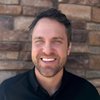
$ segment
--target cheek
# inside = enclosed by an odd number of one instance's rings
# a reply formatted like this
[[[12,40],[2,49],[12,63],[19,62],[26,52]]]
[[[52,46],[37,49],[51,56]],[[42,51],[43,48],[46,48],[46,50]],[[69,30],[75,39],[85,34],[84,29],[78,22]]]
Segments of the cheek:
[[[36,57],[36,56],[38,52],[38,48],[37,48],[34,46],[32,46],[31,53],[32,57]]]
[[[32,59],[36,59],[36,58],[40,53],[42,50],[42,48],[40,47],[38,47],[33,44],[32,47],[31,53]]]
[[[67,56],[68,55],[67,48],[63,48],[63,49],[58,50],[58,55],[59,55],[61,59],[65,59]]]

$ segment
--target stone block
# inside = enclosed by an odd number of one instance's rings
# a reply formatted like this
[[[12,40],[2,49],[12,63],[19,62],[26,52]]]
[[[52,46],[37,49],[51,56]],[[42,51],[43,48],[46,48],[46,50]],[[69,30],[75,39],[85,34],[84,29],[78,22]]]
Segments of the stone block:
[[[23,51],[19,53],[19,60],[28,61],[32,61],[31,58],[31,52],[23,52]]]
[[[79,29],[84,30],[85,30],[86,26],[86,22],[85,21],[73,20],[71,21],[72,25],[72,28],[74,29],[81,30]]]
[[[100,22],[100,8],[98,8],[94,7],[92,13],[92,21],[99,22]]]
[[[66,3],[75,4],[88,5],[94,6],[92,5],[99,6],[100,6],[100,0],[57,0],[61,3]]]
[[[0,51],[17,51],[21,50],[21,44],[17,42],[0,42]]]
[[[91,31],[89,34],[89,45],[93,45],[98,46],[100,45],[100,31]]]
[[[82,43],[86,43],[87,42],[88,32],[84,30],[73,30],[72,35],[72,42]]]
[[[88,50],[90,54],[100,54],[100,47],[96,46],[89,46],[89,50]]]
[[[74,53],[72,54],[68,57],[68,61],[66,63],[66,68],[79,69],[84,69],[88,67],[89,65],[89,59],[87,54],[81,53],[83,54],[79,53],[75,53],[74,55]]]
[[[100,2],[100,0],[79,0],[77,1],[81,4],[88,5],[94,6],[92,5],[99,6]],[[71,1],[72,1],[73,0],[71,0]]]
[[[18,55],[19,53],[15,51],[0,51],[0,60],[6,60],[4,59],[8,60],[12,60],[10,59],[14,60],[18,60]]]
[[[24,6],[23,9],[23,15],[31,15],[35,17],[37,14],[47,9],[49,8],[41,7],[35,7],[31,6],[33,7],[28,6]]]
[[[12,60],[1,60],[0,63],[0,70],[7,70],[5,71],[9,70],[7,71],[12,70],[17,70],[15,71],[26,70],[34,68],[33,67],[33,63],[28,61]]]
[[[9,5],[14,4],[19,4],[19,0],[0,0],[0,4],[11,4]]]
[[[24,5],[29,6],[42,7],[53,7],[53,3],[52,0],[28,0],[30,1],[26,0],[21,0],[21,5],[22,5],[26,6]]]
[[[95,78],[100,78],[100,71],[98,70],[87,70],[86,73],[86,78],[92,78],[90,79]]]
[[[28,30],[30,25],[32,22],[34,18],[30,17],[16,17],[14,20],[14,29],[17,30]]]
[[[89,60],[89,68],[95,70],[100,70],[100,55],[90,55]]]
[[[22,5],[26,6],[24,5],[31,6],[35,6],[33,5],[37,2],[33,0],[26,1],[28,0],[21,0],[21,5]]]
[[[22,45],[22,51],[25,52],[31,52],[31,50],[32,42],[24,42]]]
[[[0,16],[0,29],[7,29],[12,30],[13,28],[13,17],[11,16]]]
[[[84,44],[78,44],[72,43],[72,45],[71,52],[74,53],[88,53],[89,51],[88,45]]]
[[[26,31],[21,31],[15,30],[11,31],[7,30],[0,30],[0,41],[5,41],[3,42],[7,41],[11,42],[10,41],[16,42],[21,41],[29,41],[29,37],[30,33]]]
[[[4,14],[15,15],[20,15],[22,10],[21,6],[17,5],[0,5],[0,14]]]
[[[87,23],[86,29],[92,31],[90,30],[96,31],[100,31],[100,24],[98,23]]]
[[[68,16],[69,19],[75,19],[76,20],[77,19],[90,21],[91,19],[91,7],[89,6],[76,5],[72,4],[59,4],[59,10],[60,10],[67,16]]]

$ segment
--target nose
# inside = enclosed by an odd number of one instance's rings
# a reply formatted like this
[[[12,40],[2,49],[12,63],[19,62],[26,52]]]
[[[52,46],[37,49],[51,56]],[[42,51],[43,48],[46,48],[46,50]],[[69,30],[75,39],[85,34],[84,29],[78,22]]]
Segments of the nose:
[[[43,47],[43,53],[47,54],[45,55],[50,55],[53,51],[53,49],[50,43],[46,43]]]

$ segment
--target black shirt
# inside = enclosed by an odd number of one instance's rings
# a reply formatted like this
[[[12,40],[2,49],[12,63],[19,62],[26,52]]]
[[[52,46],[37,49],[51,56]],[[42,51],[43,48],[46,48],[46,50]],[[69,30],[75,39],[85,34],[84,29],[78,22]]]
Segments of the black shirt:
[[[51,96],[50,97],[46,90],[43,89],[39,84],[36,78],[34,71],[34,69],[31,70],[22,74],[16,76],[12,78],[8,79],[1,84],[0,87],[0,100],[100,100],[99,94],[94,86],[84,79],[70,73],[64,70],[63,78],[62,79],[62,83],[59,89]]]

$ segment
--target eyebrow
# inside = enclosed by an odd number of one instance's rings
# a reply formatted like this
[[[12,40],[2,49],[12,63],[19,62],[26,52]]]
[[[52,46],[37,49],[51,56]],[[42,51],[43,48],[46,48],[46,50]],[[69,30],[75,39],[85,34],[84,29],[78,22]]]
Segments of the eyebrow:
[[[33,39],[37,40],[38,39],[43,39],[43,38],[39,36],[40,37],[34,37]]]
[[[53,40],[64,40],[63,37],[53,37]]]
[[[52,40],[64,40],[64,38],[62,37],[53,37]],[[39,37],[35,37],[32,39],[37,40],[42,39],[44,38],[40,36]]]

